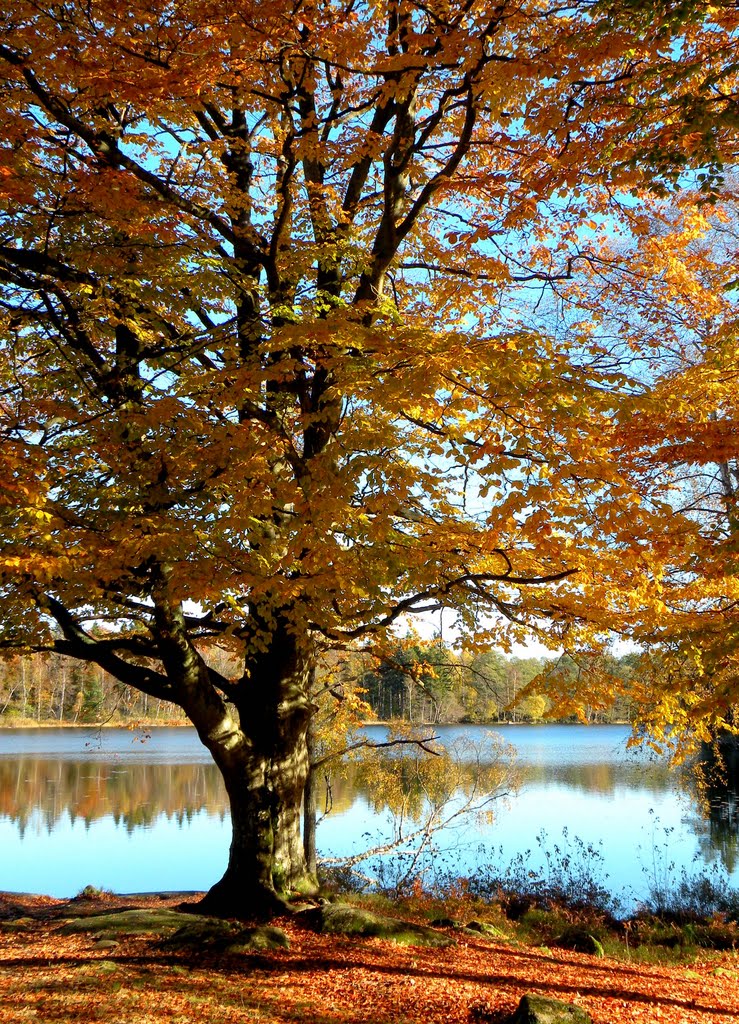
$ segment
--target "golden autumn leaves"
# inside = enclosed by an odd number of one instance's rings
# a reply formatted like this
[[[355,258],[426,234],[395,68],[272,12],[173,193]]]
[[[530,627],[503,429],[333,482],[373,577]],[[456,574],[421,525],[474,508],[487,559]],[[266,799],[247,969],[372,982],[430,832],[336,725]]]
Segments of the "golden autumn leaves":
[[[668,150],[677,166],[703,152],[730,154],[733,136],[726,114],[735,84],[729,66],[735,15],[724,5],[646,26],[629,5],[552,11],[536,3],[247,5],[69,5],[62,14],[13,3],[0,53],[3,101],[0,379],[4,414],[3,597],[8,643],[69,648],[94,658],[102,649],[85,640],[90,622],[104,621],[119,655],[160,657],[155,580],[167,577],[168,602],[192,609],[186,643],[229,641],[268,647],[274,622],[286,618],[300,647],[370,642],[410,613],[444,607],[483,644],[522,639],[533,629],[557,644],[598,645],[614,633],[657,644],[696,632],[705,617],[733,631],[732,534],[685,501],[677,465],[726,467],[730,482],[736,466],[733,308],[713,238],[731,246],[734,193],[726,189],[719,214],[706,213],[705,192],[685,195],[676,213],[654,196]],[[685,115],[686,96],[704,99],[699,130]],[[733,522],[733,492],[711,497]]]

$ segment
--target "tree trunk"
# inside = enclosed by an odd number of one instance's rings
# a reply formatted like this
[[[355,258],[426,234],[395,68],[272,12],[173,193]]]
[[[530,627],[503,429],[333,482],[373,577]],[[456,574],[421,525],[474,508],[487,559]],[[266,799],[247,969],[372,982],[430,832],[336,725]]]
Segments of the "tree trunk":
[[[317,781],[317,772],[315,768],[310,766],[304,790],[303,805],[303,846],[307,869],[312,877],[317,877],[317,851],[316,843],[317,799],[316,795]],[[313,733],[313,719],[310,720],[307,735],[307,744],[309,763],[313,761],[315,755]]]
[[[66,667],[63,662],[60,668],[61,680],[61,689],[58,718],[62,722],[64,718],[64,710],[66,695]]]
[[[26,677],[26,661],[25,657],[21,657],[21,681],[22,707],[21,714],[25,719],[28,709],[27,707],[28,699]]]
[[[308,894],[317,892],[316,878],[306,862],[301,831],[301,814],[304,792],[309,773],[308,726],[312,710],[310,699],[313,665],[290,648],[292,638],[276,630],[271,648],[250,663],[248,678],[236,694],[238,720],[225,705],[219,719],[213,719],[212,712],[201,717],[197,707],[186,708],[222,774],[230,803],[233,833],[226,873],[205,896],[200,908],[210,913],[248,918],[273,916],[288,909],[287,898],[294,893]]]
[[[308,768],[307,749],[304,736],[291,749],[268,760],[247,750],[228,752],[227,756],[216,756],[216,761],[222,773],[229,798],[232,824],[232,837],[227,868],[223,876],[208,892],[199,906],[206,912],[224,916],[266,918],[288,910],[287,897],[294,892],[309,893],[317,890],[315,878],[306,863],[301,832],[301,809]]]

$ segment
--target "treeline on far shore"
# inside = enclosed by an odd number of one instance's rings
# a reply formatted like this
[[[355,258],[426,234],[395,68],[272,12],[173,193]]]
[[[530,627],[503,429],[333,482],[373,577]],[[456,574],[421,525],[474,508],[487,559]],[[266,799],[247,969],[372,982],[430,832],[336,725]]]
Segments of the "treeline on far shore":
[[[548,687],[560,691],[582,671],[582,666],[568,657],[508,657],[497,651],[473,654],[453,649],[440,640],[412,645],[399,645],[380,660],[357,654],[333,655],[319,667],[317,692],[341,689],[354,692],[366,703],[366,717],[380,721],[401,720],[423,724],[464,723],[537,722],[551,718],[552,703],[546,694]],[[0,725],[8,726],[35,723],[80,724],[171,724],[187,721],[180,708],[147,695],[116,680],[100,667],[52,653],[8,657],[0,662]],[[602,656],[595,677],[621,680],[615,700],[602,700],[603,692],[594,693],[593,706],[580,708],[580,720],[595,723],[631,721],[632,713],[627,684],[638,666],[638,654],[619,657]],[[206,659],[224,675],[237,676],[240,667],[233,655],[221,650],[208,650]],[[530,685],[535,678],[544,681],[539,693],[531,690]]]
[[[17,726],[34,724],[85,725],[138,722],[165,724],[188,721],[183,711],[171,703],[153,698],[121,683],[99,666],[56,654],[28,654],[0,659],[0,726]]]

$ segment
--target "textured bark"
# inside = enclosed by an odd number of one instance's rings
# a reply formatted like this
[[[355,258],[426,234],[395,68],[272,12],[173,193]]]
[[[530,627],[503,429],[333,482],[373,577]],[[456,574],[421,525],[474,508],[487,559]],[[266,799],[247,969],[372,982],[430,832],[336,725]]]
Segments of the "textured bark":
[[[232,839],[226,872],[203,899],[203,908],[214,914],[242,917],[266,917],[285,911],[289,893],[315,891],[316,883],[306,864],[301,833],[301,808],[307,768],[307,752],[303,738],[288,755],[268,762],[247,752],[229,755],[217,761],[224,778],[230,803],[232,822]]]
[[[317,876],[316,822],[317,816],[317,771],[311,764],[304,789],[303,808],[303,847],[308,871],[313,877]],[[314,754],[313,725],[313,719],[311,718],[307,734],[307,746],[309,762],[313,761]]]
[[[225,876],[208,892],[202,904],[211,913],[243,917],[267,917],[284,911],[289,893],[317,891],[315,876],[307,867],[301,831],[301,809],[309,768],[307,733],[311,709],[309,698],[313,664],[298,653],[295,641],[276,630],[270,649],[252,662],[248,679],[242,680],[237,697],[239,723],[226,709],[220,727],[212,728],[202,737],[222,773],[230,802],[233,834]]]
[[[227,867],[223,877],[209,890],[197,909],[219,916],[267,918],[283,910],[283,903],[274,886],[272,873],[273,859],[273,841],[271,815],[265,787],[256,785],[254,778],[250,789],[240,772],[235,771],[228,778],[224,775],[229,796],[232,822],[232,837]]]

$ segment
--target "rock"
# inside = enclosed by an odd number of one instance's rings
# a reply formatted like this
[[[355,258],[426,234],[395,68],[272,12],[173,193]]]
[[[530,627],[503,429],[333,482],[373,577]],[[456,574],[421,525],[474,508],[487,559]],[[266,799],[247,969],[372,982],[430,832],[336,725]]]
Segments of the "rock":
[[[466,924],[465,930],[475,932],[486,936],[505,939],[509,938],[505,933],[498,928],[485,922],[473,920]]]
[[[113,972],[118,970],[119,965],[112,961],[105,960],[95,963],[95,969],[103,971],[107,973]]]
[[[724,977],[732,979],[739,979],[739,972],[718,965],[712,972],[713,975],[719,977]],[[696,972],[691,972],[687,971],[686,976]],[[701,976],[696,973],[696,978]]]
[[[72,898],[70,902],[89,900],[95,901],[108,898],[113,894],[111,890],[91,885],[86,885],[76,896]]]
[[[107,912],[66,922],[59,930],[64,934],[88,932],[98,936],[95,948],[112,948],[118,945],[116,938],[125,935],[163,935],[162,945],[171,948],[191,947],[203,950],[240,953],[256,950],[261,951],[279,948],[289,948],[289,940],[282,930],[268,926],[249,928],[240,923],[206,916],[159,908]]]
[[[198,917],[188,915],[189,919],[172,933],[163,938],[161,945],[170,948],[194,947],[205,948],[222,948],[231,943],[245,928],[232,921],[204,916]]]
[[[309,903],[307,902],[290,902],[289,907],[289,912],[293,914],[300,914],[314,909],[316,905],[314,902]]]
[[[249,929],[244,929],[238,937],[225,948],[225,952],[237,954],[246,952],[272,950],[281,948],[289,949],[290,945],[288,937],[285,932],[278,928],[269,926],[262,926]]]
[[[198,916],[165,909],[136,909],[101,913],[85,916],[68,921],[59,929],[62,934],[71,934],[80,932],[103,933],[105,938],[114,938],[119,935],[154,934],[164,934],[173,932],[193,922]],[[213,920],[208,917],[203,920]]]
[[[604,949],[600,940],[585,928],[578,926],[571,926],[551,941],[553,946],[595,955],[600,957],[604,956]]]
[[[535,995],[524,995],[510,1020],[510,1024],[592,1024],[592,1019],[584,1010],[571,1004],[556,999]]]
[[[179,948],[192,947],[203,950],[233,953],[270,950],[281,948],[289,948],[289,941],[285,932],[278,928],[270,926],[246,927],[235,922],[213,918],[203,917],[190,921],[162,941],[161,946],[168,948]]]
[[[30,930],[33,926],[35,922],[30,917],[20,917],[13,920],[8,920],[0,921],[0,931],[5,932],[25,932]]]
[[[378,914],[364,909],[338,903],[322,906],[306,914],[306,918],[321,932],[340,935],[384,938],[400,944],[439,947],[443,947],[455,944],[453,939],[431,928]]]

